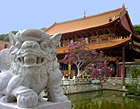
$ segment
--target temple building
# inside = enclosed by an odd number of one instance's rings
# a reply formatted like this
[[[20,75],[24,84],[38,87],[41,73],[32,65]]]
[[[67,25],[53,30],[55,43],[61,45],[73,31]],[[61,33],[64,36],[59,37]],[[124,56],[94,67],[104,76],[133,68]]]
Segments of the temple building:
[[[110,11],[103,13],[87,17],[85,16],[82,18],[74,20],[64,22],[60,23],[55,23],[47,29],[44,31],[52,35],[53,35],[57,33],[62,33],[61,43],[60,41],[59,46],[58,48],[57,46],[57,52],[58,60],[61,66],[61,70],[65,77],[66,76],[70,76],[71,78],[76,75],[77,71],[76,67],[75,65],[65,64],[63,60],[65,54],[68,53],[67,46],[72,42],[78,42],[84,40],[89,43],[89,47],[92,49],[96,49],[97,51],[101,50],[105,53],[103,54],[111,57],[111,61],[107,63],[115,72],[112,76],[116,76],[121,77],[123,73],[126,77],[127,75],[127,66],[132,65],[138,63],[134,63],[140,58],[140,47],[139,49],[140,43],[140,37],[137,36],[133,28],[128,12],[125,7],[124,4],[121,8]],[[85,77],[87,76],[85,73]]]
[[[10,48],[11,45],[10,42],[0,40],[0,50],[7,48]]]
[[[62,33],[61,43],[60,41],[59,46],[58,48],[57,46],[57,52],[58,60],[61,66],[61,70],[65,77],[69,75],[71,78],[76,75],[77,71],[76,67],[75,65],[65,64],[63,60],[65,54],[68,53],[67,46],[72,42],[78,42],[84,40],[89,43],[89,47],[92,49],[96,49],[97,51],[101,50],[105,53],[103,54],[111,57],[111,61],[107,63],[114,70],[114,74],[111,76],[116,76],[121,77],[124,73],[125,77],[129,75],[130,74],[125,72],[129,72],[127,67],[133,65],[137,64],[136,61],[139,61],[140,55],[140,47],[139,49],[140,43],[140,37],[137,36],[133,28],[128,12],[123,4],[122,7],[118,9],[110,11],[96,15],[91,16],[78,19],[64,22],[60,23],[55,23],[47,29],[44,31],[52,35],[53,35],[57,33]],[[86,73],[85,76],[87,76]]]

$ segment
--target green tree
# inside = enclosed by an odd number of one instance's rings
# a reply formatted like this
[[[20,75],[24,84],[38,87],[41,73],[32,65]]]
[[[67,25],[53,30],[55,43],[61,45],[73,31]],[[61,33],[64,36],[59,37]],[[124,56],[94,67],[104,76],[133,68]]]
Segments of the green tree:
[[[41,27],[41,30],[45,30],[46,28],[47,27],[43,27],[42,29]]]
[[[1,35],[0,36],[0,40],[4,40],[5,35],[3,34]]]
[[[0,40],[5,41],[9,41],[9,34],[1,34],[0,36]],[[15,34],[19,31],[10,31],[14,34]]]
[[[9,36],[6,36],[4,39],[4,41],[8,41],[9,43]]]
[[[19,31],[10,31],[14,34],[15,34]]]
[[[133,26],[135,31],[137,35],[140,35],[140,26]]]
[[[140,75],[140,66],[131,66],[130,69],[131,74],[130,78],[130,82],[126,84],[128,91],[127,93],[131,95],[133,95],[140,96],[140,86],[139,85],[140,81],[140,77],[139,79]]]

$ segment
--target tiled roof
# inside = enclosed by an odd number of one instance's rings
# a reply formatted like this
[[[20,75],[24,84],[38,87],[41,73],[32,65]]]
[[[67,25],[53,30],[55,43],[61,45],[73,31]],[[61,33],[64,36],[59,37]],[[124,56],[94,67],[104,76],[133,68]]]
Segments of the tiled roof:
[[[94,49],[98,50],[99,48],[99,50],[112,48],[121,46],[122,45],[125,43],[129,42],[131,39],[132,38],[128,38],[124,39],[119,39],[115,41],[102,44],[103,43],[95,44],[91,44],[88,46],[90,49]],[[57,50],[57,54],[60,54],[63,53],[61,54],[65,53],[63,52],[68,53],[67,47],[58,47]]]
[[[101,26],[106,24],[110,23],[109,19],[112,18],[116,18],[114,19],[118,18],[118,15],[120,18],[120,14],[123,9],[125,9],[124,5],[123,7],[112,11],[110,11],[96,15],[92,16],[79,19],[69,21],[60,23],[54,23],[52,26],[45,30],[45,32],[49,33],[49,34],[53,35],[57,33],[67,33],[76,31],[90,28],[95,27]]]

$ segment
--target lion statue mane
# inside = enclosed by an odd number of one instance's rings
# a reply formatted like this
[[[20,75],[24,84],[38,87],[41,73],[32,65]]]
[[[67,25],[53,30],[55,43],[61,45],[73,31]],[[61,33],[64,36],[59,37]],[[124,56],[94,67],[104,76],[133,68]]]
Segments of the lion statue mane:
[[[59,64],[57,61],[56,53],[57,54],[56,48],[58,45],[61,38],[61,34],[57,34],[53,36],[51,36],[45,32],[41,30],[35,29],[25,29],[27,30],[20,31],[15,35],[11,33],[9,33],[9,37],[11,45],[10,49],[7,50],[5,54],[8,54],[6,59],[7,65],[8,67],[0,67],[1,71],[0,76],[0,101],[8,103],[17,101],[17,106],[23,108],[27,108],[37,106],[39,98],[39,95],[45,88],[48,92],[48,101],[55,102],[59,102],[68,101],[67,97],[63,94],[60,86],[61,84],[62,74],[59,68]]]

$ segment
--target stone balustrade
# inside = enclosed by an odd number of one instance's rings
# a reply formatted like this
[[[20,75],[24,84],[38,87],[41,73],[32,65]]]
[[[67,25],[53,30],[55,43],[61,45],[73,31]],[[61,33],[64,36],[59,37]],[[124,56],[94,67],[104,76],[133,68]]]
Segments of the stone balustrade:
[[[116,90],[120,90],[122,87],[122,78],[120,77],[111,77],[113,78],[108,78],[110,79],[106,80],[106,82],[101,83],[100,81],[92,78],[83,78],[67,79],[62,78],[64,79],[61,82],[61,86],[63,93],[67,94],[74,93],[86,92],[91,91],[106,89]],[[126,83],[130,82],[130,81],[127,77],[126,79]]]

